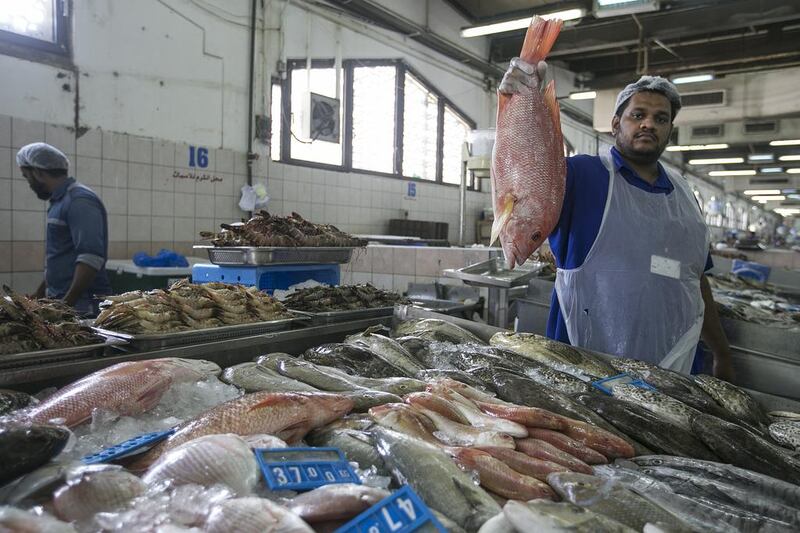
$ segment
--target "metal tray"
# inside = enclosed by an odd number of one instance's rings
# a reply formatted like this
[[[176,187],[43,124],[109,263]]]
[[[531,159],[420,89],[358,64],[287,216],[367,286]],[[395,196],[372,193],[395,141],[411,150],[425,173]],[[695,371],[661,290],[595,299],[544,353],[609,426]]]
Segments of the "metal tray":
[[[111,346],[117,346],[125,344],[126,341],[122,339],[112,339],[106,338],[106,342],[63,348],[59,348],[29,352],[22,352],[0,356],[0,370],[6,370],[36,364],[58,362],[81,359],[102,357],[106,353],[106,349]]]
[[[100,328],[92,328],[97,332],[102,335],[126,340],[131,348],[140,351],[147,351],[175,346],[218,341],[233,338],[251,336],[288,329],[293,322],[306,321],[305,317],[295,317],[271,321],[223,326],[211,328],[152,334],[132,334],[107,330]]]
[[[455,302],[457,301],[434,299],[412,299],[412,305],[425,310],[437,312],[450,315],[458,315],[472,310],[476,307],[477,302],[471,303]]]
[[[196,245],[192,248],[207,250],[210,262],[219,265],[264,265],[284,263],[299,264],[334,263],[346,263],[350,262],[354,248],[350,247],[220,247],[204,245]]]
[[[290,309],[290,311],[298,315],[310,318],[312,326],[328,324],[348,321],[387,316],[392,316],[394,307],[381,307],[379,308],[373,308],[350,310],[335,311],[315,313]]]
[[[506,266],[505,260],[500,256],[495,258],[459,269],[444,269],[445,276],[460,279],[468,284],[491,287],[509,288],[527,284],[530,279],[537,276],[546,265],[545,263],[530,261],[518,266],[510,271]]]

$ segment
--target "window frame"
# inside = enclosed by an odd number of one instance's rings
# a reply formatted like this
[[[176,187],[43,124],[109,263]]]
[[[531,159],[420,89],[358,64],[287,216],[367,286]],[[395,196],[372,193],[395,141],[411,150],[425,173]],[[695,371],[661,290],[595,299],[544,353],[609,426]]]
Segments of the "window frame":
[[[54,6],[55,42],[51,42],[6,30],[0,30],[0,54],[52,65],[57,67],[72,68],[72,27],[71,22],[73,10],[73,0],[54,0]]]
[[[444,127],[444,112],[445,106],[462,120],[472,129],[476,129],[476,122],[432,84],[402,59],[348,59],[342,61],[343,76],[344,84],[342,98],[343,111],[342,136],[343,154],[341,166],[291,158],[291,132],[286,126],[281,129],[281,148],[280,159],[274,162],[327,170],[348,172],[456,187],[460,185],[442,182]],[[372,66],[393,66],[397,69],[395,90],[394,129],[394,157],[392,173],[357,168],[352,165],[353,147],[353,90],[354,68]],[[438,99],[436,174],[435,181],[402,175],[404,120],[404,86],[406,73],[410,74],[426,87]],[[283,125],[290,123],[291,113],[291,82],[293,70],[306,68],[306,58],[294,58],[287,60],[286,78],[281,81],[281,110]],[[335,63],[334,59],[312,59],[311,68],[332,68]],[[467,186],[469,190],[479,190],[468,180]]]

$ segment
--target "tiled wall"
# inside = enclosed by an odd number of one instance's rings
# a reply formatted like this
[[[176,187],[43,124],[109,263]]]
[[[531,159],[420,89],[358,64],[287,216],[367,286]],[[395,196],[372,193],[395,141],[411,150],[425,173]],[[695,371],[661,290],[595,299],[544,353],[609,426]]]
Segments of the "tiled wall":
[[[45,141],[63,150],[72,162],[71,174],[100,195],[108,211],[110,232],[109,257],[115,259],[127,259],[140,250],[152,253],[165,246],[190,255],[200,232],[218,229],[220,224],[237,220],[247,214],[238,208],[239,191],[246,182],[245,153],[228,150],[210,150],[208,168],[188,168],[189,145],[92,129],[77,138],[70,128],[0,115],[0,281],[24,292],[33,291],[41,280],[43,269],[46,202],[39,201],[28,187],[14,161],[16,150],[30,142]],[[407,211],[409,219],[445,222],[449,223],[449,239],[455,243],[458,237],[458,187],[418,183],[416,200],[404,198],[407,182],[403,180],[330,171],[260,160],[253,169],[256,179],[265,179],[271,200],[268,208],[272,213],[285,214],[295,211],[313,221],[331,223],[351,233],[386,233],[389,218],[402,218]],[[490,203],[489,193],[471,193],[467,197],[467,240],[474,240],[475,222],[481,210]],[[198,181],[173,177],[179,175],[206,174],[222,181]]]

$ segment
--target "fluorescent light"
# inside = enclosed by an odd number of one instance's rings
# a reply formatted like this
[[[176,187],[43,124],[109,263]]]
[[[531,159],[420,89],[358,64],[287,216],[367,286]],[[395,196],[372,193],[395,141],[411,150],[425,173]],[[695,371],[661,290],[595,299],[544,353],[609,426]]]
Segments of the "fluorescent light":
[[[774,160],[774,154],[749,154],[747,157],[748,162],[766,161],[770,162]]]
[[[780,167],[766,167],[760,169],[760,172],[764,174],[771,173],[782,173],[784,168]]]
[[[793,174],[800,174],[800,168],[792,168],[786,170],[786,173]]]
[[[800,208],[775,208],[774,211],[775,212],[783,216],[787,216],[800,214]]]
[[[784,156],[780,156],[779,159],[781,161],[800,161],[800,155],[788,155]]]
[[[782,201],[786,199],[787,198],[783,195],[769,195],[765,196],[753,196],[752,199],[756,201],[762,201],[760,200],[769,201]]]
[[[743,194],[748,196],[757,195],[776,195],[781,193],[781,191],[776,189],[768,189],[764,190],[747,190],[743,191]]]
[[[681,84],[701,82],[710,81],[714,79],[714,76],[711,74],[701,74],[697,75],[694,75],[678,77],[674,78],[671,80],[673,84]]]
[[[709,172],[709,176],[715,177],[718,176],[751,176],[756,174],[756,170],[728,170],[726,171],[713,171]]]
[[[639,0],[597,0],[598,5],[603,7],[610,6],[622,5],[626,4],[631,3]]]
[[[530,24],[533,17],[523,18],[488,24],[464,28],[461,31],[461,37],[474,37],[517,30],[527,28]],[[582,18],[585,14],[585,9],[580,8],[576,8],[540,15],[540,17],[547,20],[558,19],[565,21]]]
[[[693,159],[689,160],[689,164],[694,165],[700,165],[723,164],[730,164],[743,163],[744,159],[740,157],[730,157],[728,158],[719,158],[697,159]]]
[[[689,151],[706,150],[725,149],[729,148],[729,145],[725,143],[720,143],[718,144],[694,145],[681,145],[669,146],[665,149],[670,152],[679,151]]]
[[[765,200],[758,200],[757,202],[762,205],[767,203],[767,201]]]
[[[579,92],[570,93],[568,98],[574,100],[581,100],[596,99],[596,91],[583,91]]]
[[[795,139],[791,140],[775,140],[770,142],[769,145],[772,146],[783,146],[800,145],[800,139]]]

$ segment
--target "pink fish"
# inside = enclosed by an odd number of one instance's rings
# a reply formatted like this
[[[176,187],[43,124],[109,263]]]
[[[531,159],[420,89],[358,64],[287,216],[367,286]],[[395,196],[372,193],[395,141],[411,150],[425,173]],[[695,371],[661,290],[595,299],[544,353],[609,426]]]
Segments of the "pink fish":
[[[538,88],[539,84],[514,94],[499,93],[496,134],[491,170],[494,217],[491,241],[499,239],[510,268],[522,263],[540,246],[553,230],[560,215],[565,190],[566,170],[558,104],[556,100],[554,83],[552,80],[542,92]],[[560,20],[547,21],[535,16],[527,31],[520,56],[523,61],[535,65],[546,57],[560,32],[562,25]]]

